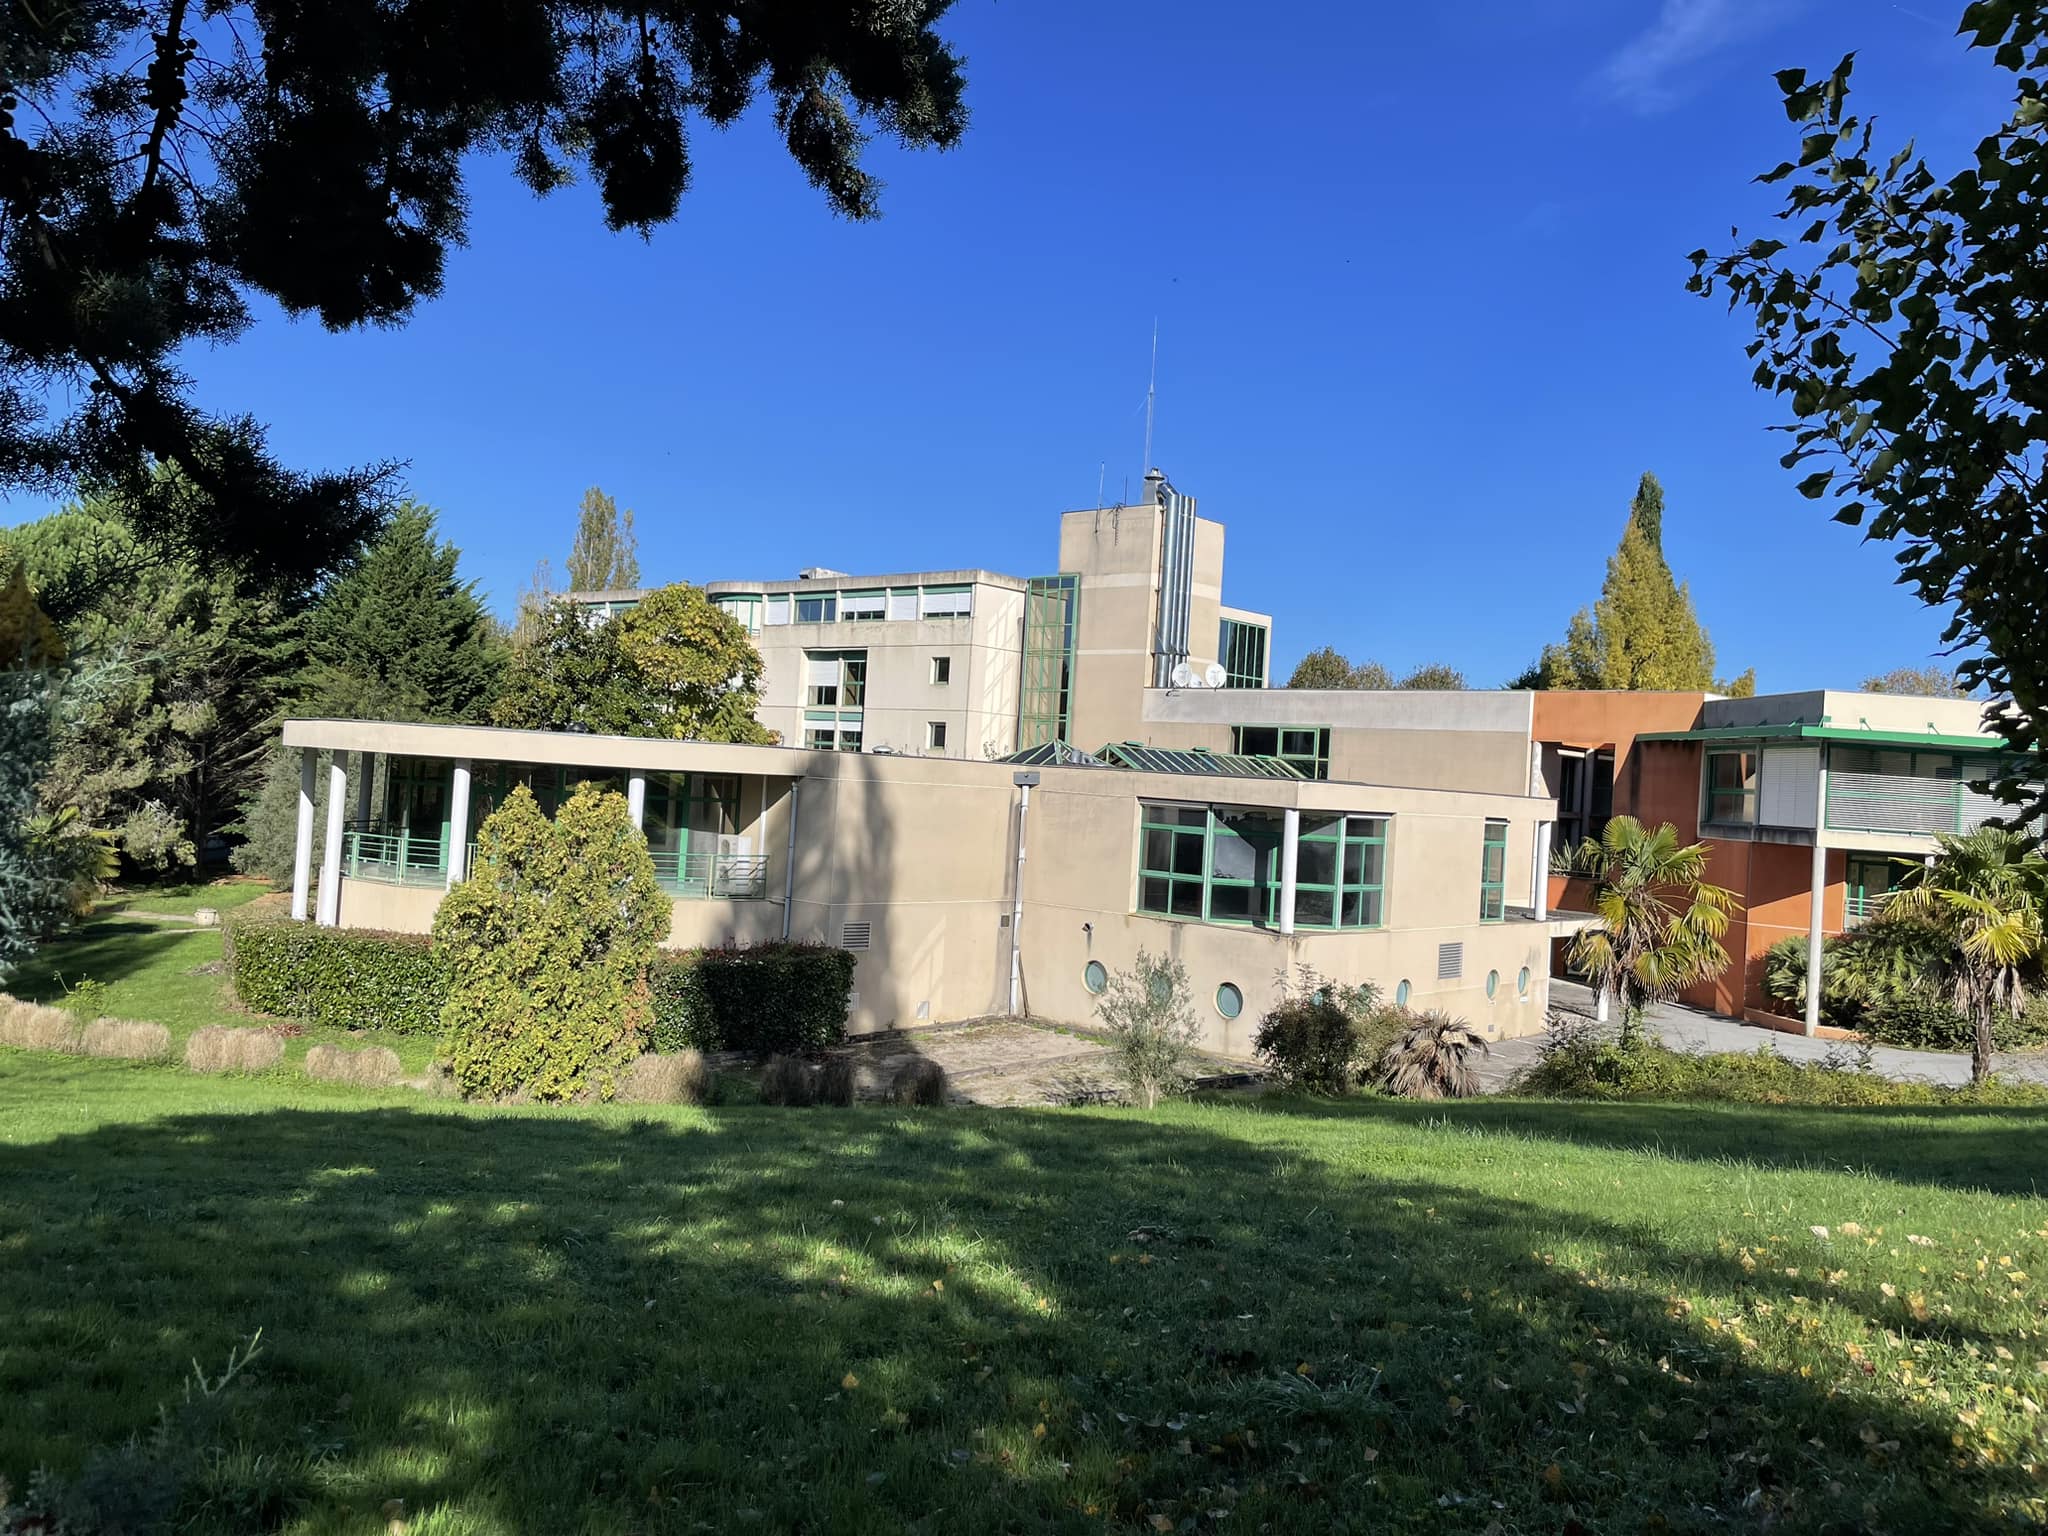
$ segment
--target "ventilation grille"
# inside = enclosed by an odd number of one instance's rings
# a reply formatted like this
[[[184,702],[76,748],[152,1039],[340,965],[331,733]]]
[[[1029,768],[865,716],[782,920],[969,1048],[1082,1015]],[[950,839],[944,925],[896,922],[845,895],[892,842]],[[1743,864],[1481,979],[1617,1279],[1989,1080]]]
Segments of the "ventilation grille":
[[[848,950],[866,950],[871,947],[872,927],[870,921],[846,922],[842,928],[842,947]]]
[[[1457,980],[1462,978],[1463,956],[1463,942],[1449,942],[1438,945],[1438,966],[1437,975],[1439,980]]]

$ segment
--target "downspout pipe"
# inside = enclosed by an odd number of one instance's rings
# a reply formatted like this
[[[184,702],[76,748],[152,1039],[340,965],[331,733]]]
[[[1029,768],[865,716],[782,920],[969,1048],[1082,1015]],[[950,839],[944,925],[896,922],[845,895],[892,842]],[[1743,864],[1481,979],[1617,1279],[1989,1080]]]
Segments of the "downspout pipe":
[[[1020,771],[1012,777],[1020,792],[1017,831],[1017,847],[1010,931],[1010,971],[1008,995],[1008,1012],[1013,1018],[1020,1015],[1022,995],[1021,954],[1021,930],[1025,869],[1027,853],[1026,832],[1031,790],[1042,778],[1037,771]]]
[[[790,784],[790,799],[785,867],[785,885],[781,937],[785,942],[790,939],[792,932],[794,880],[801,779],[793,779]]]

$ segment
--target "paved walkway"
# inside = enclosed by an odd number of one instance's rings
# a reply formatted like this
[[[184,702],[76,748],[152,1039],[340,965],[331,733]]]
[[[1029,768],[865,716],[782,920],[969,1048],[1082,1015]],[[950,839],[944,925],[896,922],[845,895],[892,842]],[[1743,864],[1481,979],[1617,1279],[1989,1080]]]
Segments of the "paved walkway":
[[[1856,1043],[1824,1040],[1772,1031],[1681,1004],[1653,1004],[1644,1020],[1650,1033],[1668,1048],[1699,1054],[1756,1052],[1769,1049],[1790,1060],[1810,1063],[1830,1059],[1861,1065],[1861,1049]],[[1872,1045],[1868,1062],[1871,1071],[1894,1080],[1960,1085],[1970,1081],[1970,1058],[1967,1053],[1923,1051]],[[1517,1071],[1538,1059],[1542,1048],[1541,1035],[1497,1042],[1480,1073],[1488,1092],[1500,1091]],[[2048,1051],[1995,1056],[1995,1071],[2014,1078],[2048,1084]],[[1590,1017],[1592,998],[1588,989],[1557,980],[1553,984],[1553,1003],[1557,1009]]]

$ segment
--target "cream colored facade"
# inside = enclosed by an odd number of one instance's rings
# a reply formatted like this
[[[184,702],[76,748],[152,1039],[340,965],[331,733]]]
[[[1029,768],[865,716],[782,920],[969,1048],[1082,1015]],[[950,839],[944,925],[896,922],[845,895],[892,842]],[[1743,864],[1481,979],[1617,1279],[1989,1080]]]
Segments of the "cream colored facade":
[[[1073,767],[1042,768],[1028,794],[1010,764],[488,729],[329,721],[289,721],[285,744],[331,758],[330,805],[347,803],[374,755],[388,777],[446,778],[457,804],[443,868],[367,865],[338,815],[316,840],[309,770],[301,810],[303,864],[293,910],[306,916],[318,886],[318,920],[348,926],[426,932],[446,884],[457,877],[478,806],[468,790],[513,763],[525,772],[609,778],[644,808],[655,784],[689,777],[739,780],[743,823],[733,835],[766,860],[754,894],[734,900],[709,887],[673,900],[675,947],[789,937],[847,946],[859,957],[849,1027],[871,1031],[1010,1012],[1014,939],[1019,1013],[1085,1026],[1094,1015],[1088,968],[1127,969],[1141,949],[1175,955],[1187,968],[1210,1048],[1241,1057],[1283,974],[1302,964],[1339,981],[1370,981],[1416,1008],[1445,1007],[1500,1038],[1538,1031],[1545,1021],[1551,931],[1535,850],[1547,803],[1518,794]],[[1381,921],[1374,927],[1281,930],[1288,917],[1257,926],[1164,917],[1139,911],[1147,806],[1220,807],[1311,828],[1335,813],[1384,820]],[[1482,922],[1482,873],[1491,823],[1505,848],[1500,917]],[[1222,1004],[1226,985],[1241,1000],[1233,1017]]]

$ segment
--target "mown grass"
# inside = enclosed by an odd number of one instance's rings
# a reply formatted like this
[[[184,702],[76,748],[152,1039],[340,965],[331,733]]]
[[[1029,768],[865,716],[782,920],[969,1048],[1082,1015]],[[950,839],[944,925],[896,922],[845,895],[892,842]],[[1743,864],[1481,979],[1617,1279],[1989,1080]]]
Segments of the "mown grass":
[[[241,1010],[223,968],[223,936],[219,928],[194,928],[124,917],[118,907],[97,914],[49,944],[5,982],[8,993],[33,1001],[61,1004],[68,989],[89,978],[107,985],[103,1008],[109,1016],[165,1023],[179,1054],[193,1030],[216,1024],[244,1026],[281,1022]],[[282,1071],[298,1074],[307,1048],[323,1043],[347,1046],[384,1045],[397,1051],[408,1073],[423,1072],[433,1058],[432,1036],[310,1027],[290,1021],[306,1033],[287,1039]],[[264,887],[239,882],[200,889],[264,893]]]
[[[251,877],[231,877],[223,879],[141,887],[117,892],[103,904],[102,910],[150,913],[188,917],[203,907],[223,912],[246,904],[272,892],[269,882]]]
[[[265,1351],[234,1390],[218,1456],[204,1457],[181,1517],[195,1531],[382,1529],[386,1501],[402,1498],[411,1536],[520,1532],[1189,1530],[1196,1531],[1991,1531],[2042,1518],[2048,1205],[2033,1191],[2048,1145],[2043,1111],[1860,1111],[1612,1105],[1180,1105],[1154,1112],[699,1109],[478,1110],[291,1079],[207,1080],[168,1070],[0,1051],[0,1474],[78,1467],[87,1450],[144,1428],[195,1360],[213,1367],[260,1327]]]

